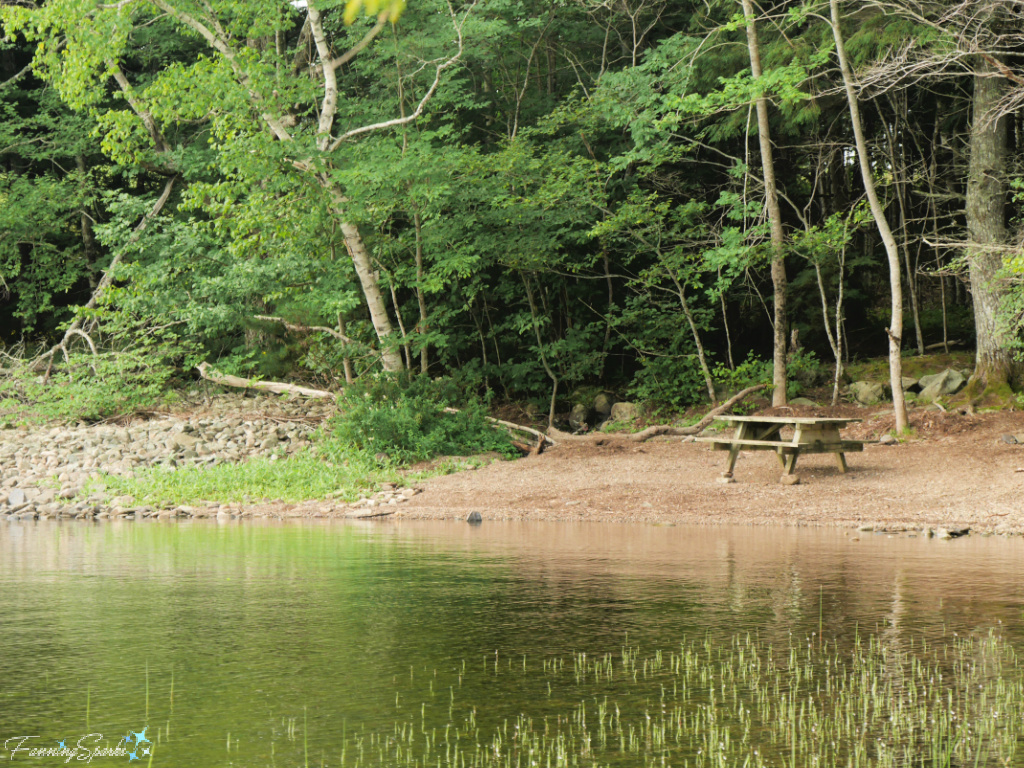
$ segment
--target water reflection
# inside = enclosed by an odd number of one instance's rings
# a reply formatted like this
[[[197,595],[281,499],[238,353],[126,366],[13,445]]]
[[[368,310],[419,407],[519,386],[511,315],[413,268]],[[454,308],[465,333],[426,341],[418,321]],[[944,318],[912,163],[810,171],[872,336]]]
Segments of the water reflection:
[[[729,638],[746,632],[771,643],[821,635],[845,648],[868,632],[894,648],[951,635],[980,635],[997,626],[1012,643],[1021,641],[1024,547],[1017,540],[975,538],[947,541],[823,530],[578,524],[300,523],[224,525],[197,523],[15,524],[0,526],[0,741],[30,732],[46,738],[93,730],[109,738],[148,723],[159,740],[157,765],[301,765],[310,747],[327,759],[345,729],[366,727],[455,690],[487,717],[513,717],[534,705],[542,692],[511,680],[481,682],[479,675],[513,663],[532,668],[576,652],[618,654],[626,643],[647,650],[677,648],[682,638]]]

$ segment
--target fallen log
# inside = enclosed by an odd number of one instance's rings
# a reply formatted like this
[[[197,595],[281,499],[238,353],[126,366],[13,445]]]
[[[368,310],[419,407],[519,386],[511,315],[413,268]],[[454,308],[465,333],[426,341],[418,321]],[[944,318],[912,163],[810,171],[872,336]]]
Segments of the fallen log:
[[[203,362],[198,367],[198,371],[203,378],[220,385],[246,389],[253,389],[271,392],[277,394],[293,394],[313,398],[333,398],[337,395],[330,391],[314,389],[280,382],[267,382],[254,380],[221,373],[211,368],[207,362]]]
[[[220,385],[248,389],[255,389],[280,394],[294,394],[314,398],[333,398],[337,394],[324,390],[320,390],[279,382],[270,382],[258,381],[221,373],[213,369],[206,361],[198,365],[198,371],[203,378]],[[519,431],[534,436],[541,446],[545,442],[553,446],[557,443],[552,438],[535,429],[521,425],[491,417],[484,417],[491,423],[513,430]],[[459,413],[458,409],[447,407],[443,410],[447,413]],[[541,448],[531,448],[532,452],[539,453]]]
[[[484,417],[491,423],[505,427],[509,429],[518,431],[535,436],[541,445],[547,443],[553,446],[556,445],[555,441],[549,436],[538,430],[528,427],[492,417]],[[447,407],[443,410],[447,413],[459,413],[458,409]],[[543,449],[533,449],[538,453]]]
[[[758,391],[765,389],[767,385],[762,384],[747,388],[738,393],[731,398],[710,411],[699,421],[695,424],[687,427],[676,427],[669,425],[655,425],[633,434],[618,434],[602,433],[587,435],[572,435],[552,428],[547,431],[562,440],[570,441],[593,442],[598,440],[605,441],[617,438],[634,442],[644,442],[656,436],[688,436],[695,435],[701,432],[719,415],[727,411],[744,398]]]

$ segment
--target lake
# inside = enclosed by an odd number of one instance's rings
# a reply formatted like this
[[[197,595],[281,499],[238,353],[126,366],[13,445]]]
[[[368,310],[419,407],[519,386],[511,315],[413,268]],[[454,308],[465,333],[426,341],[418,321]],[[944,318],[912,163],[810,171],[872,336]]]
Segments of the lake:
[[[1018,539],[970,537],[951,541],[835,530],[533,523],[379,523],[123,522],[99,524],[0,523],[0,758],[28,765],[63,765],[66,759],[165,766],[674,765],[862,765],[1024,765],[1014,746],[1024,715],[1016,651],[1024,646],[1024,544]]]

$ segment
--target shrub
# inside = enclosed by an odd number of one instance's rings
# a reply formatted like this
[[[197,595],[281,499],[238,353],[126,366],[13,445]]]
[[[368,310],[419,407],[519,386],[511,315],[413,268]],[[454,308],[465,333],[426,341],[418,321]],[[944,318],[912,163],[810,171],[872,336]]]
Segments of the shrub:
[[[495,450],[507,456],[516,454],[509,435],[486,420],[484,403],[469,396],[450,379],[436,379],[404,373],[365,378],[347,388],[339,399],[339,413],[331,424],[332,439],[343,447],[354,447],[373,454],[384,453],[391,460],[400,463],[429,459],[438,456],[470,455]],[[457,413],[445,412],[448,407],[459,408]]]
[[[744,361],[731,370],[723,364],[719,364],[713,371],[714,380],[730,390],[741,390],[754,385],[763,384],[771,386],[773,378],[773,364],[771,360],[762,360],[751,351]],[[795,397],[805,388],[816,386],[828,381],[828,369],[817,358],[813,352],[802,348],[789,356],[787,363],[787,397]]]
[[[5,419],[9,421],[95,421],[127,414],[161,404],[167,398],[167,382],[176,370],[149,349],[98,353],[72,353],[67,361],[60,360],[51,373],[49,380],[25,363],[12,367],[0,383],[0,401]]]
[[[641,366],[637,371],[627,392],[631,398],[648,403],[655,407],[665,407],[684,409],[707,399],[707,391],[696,356],[674,357],[662,357],[646,356],[641,359]]]

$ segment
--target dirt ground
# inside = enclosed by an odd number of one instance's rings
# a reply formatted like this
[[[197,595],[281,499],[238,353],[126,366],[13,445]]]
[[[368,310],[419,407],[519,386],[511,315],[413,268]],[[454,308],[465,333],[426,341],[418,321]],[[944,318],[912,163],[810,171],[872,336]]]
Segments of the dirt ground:
[[[1004,436],[1018,435],[1024,443],[1024,413],[972,415],[919,410],[911,414],[913,437],[896,445],[867,444],[863,453],[848,453],[849,473],[841,475],[831,455],[802,456],[797,467],[800,485],[781,486],[778,460],[769,452],[743,452],[737,464],[734,484],[719,482],[728,454],[712,451],[709,445],[678,438],[658,438],[641,444],[608,435],[600,444],[566,442],[535,456],[432,479],[420,485],[423,491],[401,507],[395,516],[410,519],[463,519],[476,510],[486,520],[539,520],[816,526],[873,526],[894,529],[927,527],[951,529],[969,527],[975,532],[1024,533],[1024,444],[1005,443]],[[802,411],[799,415],[855,415],[865,420],[843,431],[845,437],[875,440],[893,427],[892,415],[884,412],[866,416],[863,410],[850,406],[856,413],[840,413],[834,410]]]

